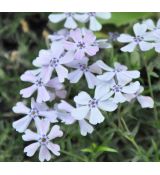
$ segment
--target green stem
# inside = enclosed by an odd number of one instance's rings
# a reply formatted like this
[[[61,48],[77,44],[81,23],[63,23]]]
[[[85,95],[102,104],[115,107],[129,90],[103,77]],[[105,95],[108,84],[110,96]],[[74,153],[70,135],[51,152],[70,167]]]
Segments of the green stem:
[[[141,51],[141,59],[142,59],[146,70],[148,83],[150,92],[150,94],[153,100],[155,101],[154,98],[155,100],[154,96],[152,86],[150,74],[148,69],[147,64],[145,59],[144,54],[143,55]],[[157,121],[158,119],[158,114],[156,106],[156,104],[154,104],[154,116]]]

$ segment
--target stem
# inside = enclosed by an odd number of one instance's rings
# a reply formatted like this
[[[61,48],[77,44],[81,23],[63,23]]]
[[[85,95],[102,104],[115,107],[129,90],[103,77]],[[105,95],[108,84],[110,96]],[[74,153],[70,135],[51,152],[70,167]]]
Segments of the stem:
[[[141,51],[141,59],[142,59],[146,70],[148,83],[150,91],[150,94],[153,100],[154,100],[155,102],[154,97],[152,86],[151,79],[147,65],[144,55],[144,53],[143,55]],[[158,119],[158,114],[156,106],[156,104],[154,104],[154,116],[157,121]]]

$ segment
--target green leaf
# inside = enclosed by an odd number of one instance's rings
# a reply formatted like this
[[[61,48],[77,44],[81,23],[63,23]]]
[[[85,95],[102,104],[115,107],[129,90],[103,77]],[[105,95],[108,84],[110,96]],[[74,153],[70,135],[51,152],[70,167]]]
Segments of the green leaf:
[[[110,20],[102,21],[103,24],[108,23],[115,24],[113,25],[119,26],[124,25],[130,23],[137,22],[137,20],[142,19],[144,19],[148,17],[152,16],[153,13],[149,12],[137,12],[139,13],[135,12],[137,13],[131,12],[114,12],[116,13],[112,13],[112,16]]]
[[[115,149],[105,146],[99,146],[97,150],[97,152],[112,152],[116,153],[119,152]]]

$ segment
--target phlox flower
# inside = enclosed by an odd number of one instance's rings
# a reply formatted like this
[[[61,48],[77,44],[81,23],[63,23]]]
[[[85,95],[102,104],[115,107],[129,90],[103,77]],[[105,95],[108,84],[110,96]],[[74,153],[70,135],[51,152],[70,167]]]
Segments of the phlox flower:
[[[95,75],[94,76],[94,72],[96,74],[101,74],[102,72],[101,68],[95,63],[91,64],[93,65],[88,66],[88,61],[90,60],[86,57],[83,57],[85,58],[79,60],[75,60],[72,62],[66,65],[69,67],[76,69],[76,70],[73,71],[68,74],[68,79],[69,79],[71,83],[77,83],[82,77],[84,75],[87,81],[88,85],[89,88],[93,89],[97,82],[97,79]]]
[[[75,119],[80,120],[87,118],[91,124],[95,125],[104,121],[104,117],[101,112],[100,109],[105,111],[109,111],[110,112],[116,110],[117,106],[117,104],[112,101],[114,100],[110,99],[110,98],[112,94],[110,93],[108,88],[101,88],[97,87],[95,90],[95,94],[93,98],[91,98],[89,94],[83,91],[81,92],[75,97],[74,98],[75,103],[78,105],[77,108],[72,110],[72,117],[73,115]]]
[[[78,15],[75,13],[53,13],[55,14],[50,14],[49,16],[49,20],[54,23],[58,23],[65,20],[64,27],[69,29],[73,29],[77,28],[77,23],[75,22],[80,20],[76,17]],[[88,18],[87,17],[87,14],[82,14],[81,18],[82,17],[84,19]]]
[[[121,51],[126,52],[133,52],[135,50],[136,46],[140,46],[139,47],[141,51],[146,51],[152,49],[154,45],[152,44],[154,43],[148,41],[153,41],[153,38],[151,37],[150,36],[147,32],[147,25],[143,24],[136,23],[135,25],[134,23],[133,29],[135,36],[133,36],[126,34],[121,34],[117,39],[119,42],[124,43],[130,43],[125,46],[121,48]]]
[[[59,156],[60,154],[60,146],[57,144],[51,142],[51,140],[52,140],[58,137],[62,137],[63,135],[63,133],[58,125],[54,125],[49,132],[50,127],[50,123],[48,121],[44,120],[39,120],[36,125],[37,129],[37,133],[34,132],[28,129],[27,129],[22,137],[24,141],[36,141],[24,148],[24,151],[28,157],[32,157],[38,149],[40,149],[39,154],[39,160],[41,161],[45,161],[45,160],[49,161],[51,158],[51,153],[55,155],[55,156]]]
[[[71,62],[73,59],[73,53],[69,52],[63,52],[63,48],[59,47],[59,45],[55,45],[50,47],[52,48],[48,50],[42,50],[39,52],[39,56],[33,61],[33,65],[37,67],[43,67],[45,79],[47,81],[49,81],[51,77],[54,70],[57,72],[57,75],[60,82],[64,82],[65,78],[69,77],[68,76],[68,70],[62,65]]]
[[[60,111],[58,116],[60,120],[64,123],[68,125],[68,124],[72,124],[76,122],[76,120],[79,124],[80,130],[80,132],[82,136],[86,136],[89,132],[90,135],[93,131],[94,130],[92,125],[89,124],[85,119],[79,120],[75,119],[73,115],[72,117],[72,110],[75,109],[74,107],[65,101],[62,100],[61,103],[58,104],[58,108]]]
[[[99,39],[95,41],[95,45],[96,45],[101,49],[105,49],[112,48],[112,46],[109,40],[110,39]]]
[[[101,84],[99,84],[99,88],[100,86],[102,90],[104,88],[109,88],[110,90],[111,96],[113,96],[113,101],[116,103],[123,103],[127,100],[125,96],[125,94],[133,94],[137,92],[140,87],[140,83],[137,81],[133,83],[131,83],[128,85],[127,85],[123,83],[117,82],[113,79],[109,81],[106,82],[104,78],[104,82],[101,78]]]
[[[140,72],[136,70],[128,70],[128,68],[124,65],[121,64],[117,62],[114,63],[114,68],[111,67],[107,65],[101,60],[97,61],[98,66],[106,71],[108,72],[106,72],[102,75],[97,76],[98,79],[103,81],[107,81],[106,82],[111,80],[111,79],[115,78],[117,79],[119,83],[124,84],[128,83],[132,81],[132,79],[139,78],[140,76]]]
[[[36,122],[40,117],[44,118],[50,122],[55,122],[57,115],[55,111],[53,110],[49,110],[48,106],[44,103],[36,103],[34,99],[32,97],[31,104],[31,108],[29,108],[22,102],[18,102],[13,108],[13,112],[17,113],[18,114],[24,114],[26,115],[22,118],[14,122],[13,123],[13,128],[17,129],[15,130],[21,133],[25,131],[28,127],[32,120],[34,120]]]
[[[101,23],[97,20],[100,19],[106,20],[111,18],[111,13],[107,12],[89,12],[85,14],[87,15],[87,17],[85,16],[84,18],[84,14],[76,14],[76,19],[77,19],[81,22],[86,23],[84,22],[89,22],[89,29],[93,31],[99,31],[103,28],[102,27]]]
[[[142,108],[153,108],[154,104],[154,102],[152,98],[148,96],[144,96],[140,94],[144,91],[144,87],[140,86],[140,87],[136,93],[132,94],[127,94],[126,97],[129,102],[133,100],[133,99],[137,99],[137,100],[140,104]]]
[[[99,47],[95,44],[96,38],[96,37],[90,30],[84,29],[79,29],[78,27],[78,29],[70,31],[70,40],[64,42],[64,46],[66,50],[75,52],[74,53],[74,58],[77,59],[83,59],[83,57],[87,55],[92,56],[93,56],[99,51]]]
[[[28,71],[21,76],[21,80],[24,81],[28,82],[33,83],[33,85],[24,89],[21,90],[20,93],[24,98],[29,98],[36,90],[37,92],[37,97],[36,101],[39,103],[44,102],[55,99],[55,97],[65,98],[66,94],[66,90],[65,92],[64,87],[58,80],[58,78],[51,79],[47,83],[43,75],[41,74],[34,74],[38,72],[36,71]]]

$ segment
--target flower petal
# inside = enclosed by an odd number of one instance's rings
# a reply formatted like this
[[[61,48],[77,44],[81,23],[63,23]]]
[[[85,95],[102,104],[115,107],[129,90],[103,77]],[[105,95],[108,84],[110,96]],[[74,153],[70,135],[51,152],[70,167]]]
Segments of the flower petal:
[[[68,71],[64,66],[60,65],[56,67],[56,71],[58,76],[58,78],[60,82],[64,82],[65,78],[69,77],[68,76]]]
[[[83,119],[88,115],[89,111],[89,107],[87,106],[82,106],[77,108],[76,108],[72,110],[71,114],[74,118],[74,119],[78,120],[82,120]]]
[[[32,119],[31,117],[27,115],[27,116],[24,117],[14,122],[13,122],[12,126],[14,127],[12,128],[15,128],[17,132],[23,133],[27,128],[29,125]]]
[[[153,108],[154,106],[154,102],[152,98],[148,96],[141,96],[141,95],[137,97],[137,99],[140,104],[142,108]]]
[[[92,133],[94,129],[92,125],[90,125],[87,121],[83,120],[79,120],[80,132],[82,136],[86,136],[89,132],[90,135]]]
[[[147,29],[147,25],[145,24],[136,23],[135,25],[134,23],[133,29],[136,36],[143,36],[145,33]]]
[[[102,25],[99,23],[95,17],[91,16],[90,19],[90,21],[89,26],[90,30],[95,31],[100,31],[102,29]]]
[[[97,77],[98,79],[106,82],[111,80],[115,75],[115,72],[106,72],[102,75],[98,75]]]
[[[112,68],[107,65],[101,60],[100,60],[96,62],[100,68],[102,68],[104,70],[109,71],[113,71],[113,68]]]
[[[81,92],[76,96],[75,95],[74,100],[77,104],[84,105],[88,105],[89,100],[91,100],[91,98],[88,93],[87,93],[83,91]]]
[[[77,83],[81,78],[83,74],[83,72],[78,69],[79,70],[76,70],[68,74],[68,79],[69,79],[71,83]]]
[[[49,101],[50,97],[48,92],[44,86],[42,86],[38,88],[37,99],[36,101],[39,103],[40,103],[44,102]]]
[[[143,51],[147,51],[153,48],[154,46],[154,44],[152,43],[147,42],[143,41],[142,40],[139,44],[141,50]]]
[[[99,50],[98,46],[87,46],[85,50],[88,55],[90,56],[94,56]]]
[[[115,103],[124,103],[126,100],[125,96],[120,92],[116,92],[113,100],[114,100]]]
[[[32,157],[38,149],[40,145],[39,142],[38,142],[31,144],[28,146],[24,148],[24,154],[25,152],[28,157]]]
[[[56,118],[57,118],[57,114],[56,111],[52,110],[50,111],[39,111],[39,115],[45,117],[48,121],[52,123],[55,122]]]
[[[28,107],[27,108],[23,102],[19,102],[16,104],[17,105],[12,108],[12,109],[14,113],[23,114],[27,114],[31,111],[30,110]]]
[[[29,87],[21,90],[20,93],[21,94],[23,98],[27,98],[31,96],[37,89],[37,86],[35,85],[33,85]]]
[[[45,145],[41,145],[39,155],[39,160],[42,162],[46,160],[49,161],[51,159],[51,155],[49,151]]]
[[[122,88],[122,92],[126,93],[127,94],[131,94],[135,93],[139,90],[140,86],[140,84],[137,80],[136,82],[129,84],[131,85],[125,86]]]
[[[105,101],[101,101],[98,103],[98,107],[103,110],[106,111],[111,112],[116,110],[117,109],[117,105],[114,101],[113,103],[113,100],[107,100]]]
[[[50,142],[47,144],[47,147],[54,155],[59,156],[60,156],[60,146],[58,144],[54,144]]]
[[[121,48],[121,51],[126,52],[133,52],[137,44],[136,42],[132,42],[127,45]]]
[[[63,132],[61,131],[59,126],[58,125],[54,125],[51,130],[49,134],[48,133],[48,137],[50,140],[54,139],[58,137],[62,137],[63,136]]]
[[[65,22],[64,27],[70,29],[75,29],[77,27],[77,23],[75,21],[72,17],[67,17]]]
[[[66,17],[67,16],[63,13],[60,13],[56,14],[50,14],[49,16],[49,20],[54,23],[57,23],[64,20]]]
[[[106,12],[98,12],[97,11],[96,16],[102,19],[110,19],[111,17],[111,13],[110,12],[104,13]]]
[[[96,80],[97,80],[96,76],[90,72],[86,72],[84,73],[87,81],[88,87],[91,89],[93,89],[96,84]]]
[[[89,122],[94,125],[99,124],[97,123],[102,123],[104,120],[104,116],[103,116],[98,108],[92,108],[90,114],[89,118]]]
[[[25,132],[25,133],[22,137],[24,141],[29,141],[38,140],[40,137],[37,133],[33,132],[29,129],[28,128]]]
[[[133,42],[134,37],[128,34],[121,34],[117,39],[119,42],[124,43]]]

